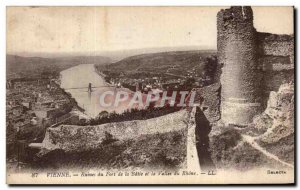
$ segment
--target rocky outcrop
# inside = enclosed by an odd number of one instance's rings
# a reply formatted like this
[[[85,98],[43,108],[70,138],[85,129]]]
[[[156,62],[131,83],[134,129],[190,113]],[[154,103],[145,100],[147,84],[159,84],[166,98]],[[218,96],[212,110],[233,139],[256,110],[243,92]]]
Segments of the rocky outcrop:
[[[265,111],[260,115],[255,118],[254,123],[254,127],[262,129],[265,131],[262,135],[257,138],[257,142],[268,151],[276,155],[281,159],[287,162],[292,163],[294,162],[294,104],[295,106],[294,97],[294,85],[292,82],[281,85],[278,92],[271,92],[267,107]]]
[[[278,92],[271,92],[269,98],[267,107],[263,113],[256,116],[254,119],[253,123],[244,128],[240,128],[233,126],[224,125],[219,123],[213,127],[209,135],[210,137],[210,150],[212,153],[212,158],[217,168],[228,168],[242,170],[247,170],[260,167],[279,168],[293,168],[294,158],[294,84],[292,82],[281,85]]]
[[[277,92],[272,91],[270,94],[266,110],[261,114],[257,116],[254,120],[253,126],[257,128],[262,129],[266,131],[260,138],[261,141],[267,143],[272,143],[277,142],[281,139],[286,137],[294,133],[294,87],[292,83],[288,84],[282,84]]]
[[[41,150],[36,158],[35,165],[39,165],[43,168],[81,168],[102,168],[106,169],[111,168],[131,168],[172,169],[186,167],[188,121],[189,115],[187,111],[183,110],[177,112],[156,118],[145,120],[138,120],[114,123],[110,123],[93,126],[85,126],[63,125],[53,128],[49,128],[46,133],[46,137],[41,145]]]
[[[82,171],[82,169],[101,169],[105,170],[114,169],[128,169],[130,172],[136,169],[145,170],[172,170],[186,167],[187,146],[186,144],[187,132],[185,129],[163,133],[149,134],[141,135],[134,139],[119,140],[111,139],[108,135],[106,140],[101,144],[95,145],[95,147],[88,150],[83,148],[79,151],[65,151],[62,149],[55,149],[46,153],[41,157],[36,157],[32,164],[39,169],[48,171],[59,168],[69,170],[77,170]]]
[[[187,111],[181,111],[164,116],[152,119],[144,120],[139,120],[102,124],[103,125],[90,126],[61,125],[57,127],[47,129],[44,141],[42,143],[42,150],[50,150],[59,149],[63,150],[67,152],[74,151],[82,151],[92,149],[108,141],[118,141],[122,140],[135,139],[142,135],[156,134],[160,134],[183,129],[187,127],[186,121],[187,119]]]

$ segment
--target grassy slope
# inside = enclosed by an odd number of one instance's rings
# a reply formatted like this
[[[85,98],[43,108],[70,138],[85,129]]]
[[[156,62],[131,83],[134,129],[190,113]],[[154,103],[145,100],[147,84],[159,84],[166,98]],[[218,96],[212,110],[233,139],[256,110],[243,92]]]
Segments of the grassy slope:
[[[99,148],[92,150],[81,152],[75,152],[69,153],[62,151],[53,151],[37,160],[33,161],[33,164],[36,169],[52,169],[61,168],[70,169],[99,168],[104,169],[137,168],[141,168],[148,169],[146,168],[157,169],[177,169],[181,167],[185,164],[186,156],[186,129],[165,133],[142,135],[136,139],[103,142],[103,143]]]
[[[155,68],[156,72],[164,72],[168,68],[172,66],[177,66],[180,68],[184,67],[189,68],[199,65],[203,59],[203,62],[206,57],[217,54],[215,51],[206,50],[208,51],[183,51],[167,52],[157,53],[143,54],[129,57],[115,63],[108,65],[107,68],[111,70],[118,71],[124,71],[128,72],[133,71],[142,71]]]

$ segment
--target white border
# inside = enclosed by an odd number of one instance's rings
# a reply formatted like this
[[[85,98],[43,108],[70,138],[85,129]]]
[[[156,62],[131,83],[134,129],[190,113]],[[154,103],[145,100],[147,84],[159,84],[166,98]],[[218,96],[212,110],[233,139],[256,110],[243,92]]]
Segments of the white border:
[[[0,89],[2,93],[0,95],[0,101],[1,105],[0,110],[1,117],[0,118],[1,124],[0,139],[1,145],[0,152],[1,150],[0,175],[0,185],[1,189],[16,188],[14,187],[10,187],[5,184],[6,170],[5,155],[6,157],[5,148],[5,140],[6,136],[5,131],[5,119],[6,115],[5,110],[5,97],[6,99],[5,90],[5,80],[6,82],[5,73],[6,69],[5,64],[6,54],[6,50],[5,46],[6,42],[5,38],[6,24],[6,6],[26,6],[30,5],[51,6],[120,6],[217,6],[240,5],[272,6],[290,6],[294,5],[296,8],[300,8],[300,1],[292,0],[279,1],[271,0],[253,0],[251,1],[247,0],[243,1],[231,0],[225,0],[221,1],[213,0],[208,1],[190,0],[173,0],[169,1],[165,0],[119,0],[73,0],[12,0],[2,0],[0,7],[0,16],[1,14],[0,22],[1,40],[0,46],[1,52],[0,77],[1,75]],[[297,80],[297,94],[299,94],[299,83]],[[103,189],[113,189],[108,187],[97,187]],[[299,137],[299,129],[297,125],[297,131],[297,137]],[[297,153],[299,153],[299,146],[297,142]],[[295,26],[299,26],[299,21],[300,20],[296,19],[297,25]],[[65,187],[52,187],[58,189],[62,189]],[[164,189],[172,189],[175,187],[166,187]],[[299,55],[299,49],[295,48],[297,49],[296,55]],[[259,187],[259,189],[264,189],[267,187]],[[297,40],[296,44],[298,44],[299,40],[297,36]],[[297,112],[297,118],[299,118],[299,112]],[[297,164],[299,164],[299,156],[297,156],[298,160]],[[162,187],[152,187],[155,188],[162,189]],[[297,107],[299,107],[299,101],[298,99]],[[299,66],[297,66],[297,71],[299,71]],[[296,176],[298,182],[299,184],[298,176]],[[70,188],[76,188],[75,186],[73,187],[67,187]],[[25,187],[29,189],[33,187]],[[125,187],[130,189],[133,187]],[[200,187],[205,189],[208,187]],[[282,188],[287,189],[287,186]],[[81,188],[87,188],[85,187],[78,187]],[[232,186],[228,187],[232,189]],[[42,188],[41,186],[36,188]],[[219,188],[218,186],[213,188]]]

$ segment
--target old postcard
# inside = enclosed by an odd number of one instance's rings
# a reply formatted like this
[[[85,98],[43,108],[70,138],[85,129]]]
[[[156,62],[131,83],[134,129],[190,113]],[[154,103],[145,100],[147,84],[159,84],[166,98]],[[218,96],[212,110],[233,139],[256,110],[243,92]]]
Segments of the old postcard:
[[[6,162],[7,184],[293,184],[295,168],[294,97],[294,7],[257,7],[253,6],[203,7],[26,7],[7,7],[6,94]]]

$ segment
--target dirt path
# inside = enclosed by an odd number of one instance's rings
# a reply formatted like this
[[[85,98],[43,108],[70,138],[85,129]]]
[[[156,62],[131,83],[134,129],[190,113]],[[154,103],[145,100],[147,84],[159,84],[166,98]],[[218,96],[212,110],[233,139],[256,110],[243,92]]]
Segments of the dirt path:
[[[289,167],[294,168],[294,166],[293,165],[283,161],[275,155],[269,152],[264,148],[262,147],[257,143],[255,141],[256,138],[246,135],[242,135],[243,140],[253,147],[254,148],[262,153],[269,158],[277,161],[284,165]]]

